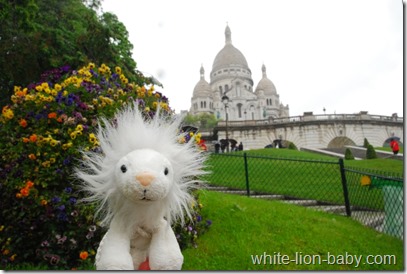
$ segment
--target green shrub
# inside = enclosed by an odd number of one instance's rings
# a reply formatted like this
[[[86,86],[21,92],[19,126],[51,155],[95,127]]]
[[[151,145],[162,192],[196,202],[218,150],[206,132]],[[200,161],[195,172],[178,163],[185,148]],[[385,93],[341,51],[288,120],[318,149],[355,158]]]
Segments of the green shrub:
[[[375,150],[373,146],[369,144],[367,148],[366,155],[366,159],[376,159],[377,157],[376,151]]]
[[[121,73],[121,69],[117,67],[112,71],[105,64],[98,67],[91,63],[85,67],[75,70],[64,67],[43,74],[40,81],[25,87],[15,87],[10,104],[4,107],[0,119],[0,159],[1,219],[0,227],[1,267],[6,270],[9,265],[22,263],[47,264],[52,268],[65,269],[78,268],[92,260],[104,231],[93,218],[94,206],[78,203],[83,194],[79,192],[76,183],[71,179],[72,170],[80,156],[79,148],[98,151],[98,141],[94,134],[96,119],[102,115],[110,119],[117,109],[130,102],[137,101],[147,117],[153,115],[159,103],[163,110],[171,112],[166,98],[154,90],[154,86],[149,84],[149,79],[141,75],[139,80],[143,85],[129,84],[126,76]]]
[[[345,160],[354,160],[355,158],[353,155],[352,151],[348,148],[346,148],[345,153]]]
[[[364,138],[364,142],[363,147],[366,148],[368,147],[369,143],[367,139],[368,138]]]
[[[293,142],[289,142],[288,147],[288,149],[297,150],[298,150],[298,149],[294,143]]]

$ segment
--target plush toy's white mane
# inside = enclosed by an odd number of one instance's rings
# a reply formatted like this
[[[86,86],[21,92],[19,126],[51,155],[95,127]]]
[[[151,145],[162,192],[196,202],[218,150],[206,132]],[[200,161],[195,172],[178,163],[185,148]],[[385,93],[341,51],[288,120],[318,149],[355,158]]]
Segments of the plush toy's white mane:
[[[114,181],[114,169],[118,161],[128,153],[134,150],[147,148],[155,150],[165,156],[172,164],[174,172],[174,183],[162,205],[165,210],[165,217],[170,223],[178,218],[183,222],[185,213],[190,217],[190,207],[193,202],[193,198],[189,192],[202,182],[197,177],[206,173],[203,169],[205,158],[205,154],[200,151],[192,141],[182,144],[178,141],[181,136],[180,129],[182,117],[175,118],[164,115],[158,111],[152,119],[143,118],[142,113],[138,110],[138,106],[134,105],[120,110],[112,121],[102,118],[99,122],[97,135],[102,153],[94,152],[83,152],[83,158],[82,165],[75,170],[75,174],[83,183],[83,189],[90,195],[85,200],[99,203],[98,213],[102,219],[102,224],[108,225],[115,214],[126,214],[119,211],[127,206],[123,205],[124,200]]]

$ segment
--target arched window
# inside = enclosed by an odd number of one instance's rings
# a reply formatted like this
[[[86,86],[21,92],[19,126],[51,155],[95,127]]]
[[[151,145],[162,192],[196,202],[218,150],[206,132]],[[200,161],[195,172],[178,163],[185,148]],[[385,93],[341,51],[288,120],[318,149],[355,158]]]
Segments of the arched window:
[[[237,97],[240,97],[241,95],[241,87],[240,82],[236,82],[236,93]]]
[[[238,113],[238,117],[241,118],[242,118],[242,105],[240,102],[238,105],[237,103]]]

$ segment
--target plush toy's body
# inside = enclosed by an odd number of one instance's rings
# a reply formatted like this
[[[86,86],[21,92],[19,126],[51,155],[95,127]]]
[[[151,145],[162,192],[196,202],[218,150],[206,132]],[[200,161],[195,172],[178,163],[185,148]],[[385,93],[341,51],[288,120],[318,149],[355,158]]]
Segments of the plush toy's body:
[[[98,270],[140,269],[165,270],[180,270],[184,261],[176,238],[170,225],[172,221],[178,218],[183,219],[184,211],[189,215],[189,207],[193,200],[188,191],[198,183],[196,176],[204,173],[203,168],[204,156],[192,143],[182,144],[178,143],[180,120],[169,121],[165,117],[161,117],[157,114],[152,120],[145,121],[136,106],[126,109],[118,114],[113,124],[103,120],[105,127],[99,126],[98,136],[103,153],[89,152],[84,154],[84,168],[76,170],[77,177],[84,181],[84,189],[91,194],[88,200],[100,202],[99,213],[103,214],[103,223],[110,227],[100,243],[96,257],[96,266]]]

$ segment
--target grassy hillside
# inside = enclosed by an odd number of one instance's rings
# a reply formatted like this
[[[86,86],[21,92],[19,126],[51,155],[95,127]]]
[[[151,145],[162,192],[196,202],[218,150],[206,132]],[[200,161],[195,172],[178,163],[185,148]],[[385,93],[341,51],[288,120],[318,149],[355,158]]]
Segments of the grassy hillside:
[[[276,201],[266,201],[234,195],[230,195],[204,191],[200,196],[204,205],[203,214],[211,218],[212,224],[210,230],[199,239],[199,245],[197,249],[188,249],[184,251],[184,270],[402,270],[404,265],[403,256],[403,241],[374,231],[349,218],[317,211]],[[362,258],[358,265],[355,260],[350,264],[350,255]],[[376,259],[377,263],[367,264]],[[385,258],[381,255],[392,255]],[[298,260],[294,262],[296,253]],[[289,257],[290,261],[282,261]],[[347,265],[344,258],[348,258]],[[257,259],[257,263],[252,262]]]

